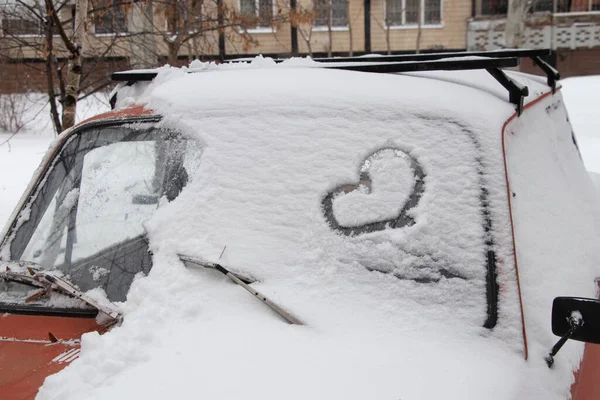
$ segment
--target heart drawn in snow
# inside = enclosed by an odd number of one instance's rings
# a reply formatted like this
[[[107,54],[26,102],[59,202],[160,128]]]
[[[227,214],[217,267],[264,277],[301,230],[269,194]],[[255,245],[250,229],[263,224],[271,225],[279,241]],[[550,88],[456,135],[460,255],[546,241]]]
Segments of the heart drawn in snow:
[[[407,152],[396,148],[384,148],[370,155],[362,164],[360,170],[360,181],[356,184],[348,184],[339,186],[327,194],[322,201],[324,215],[331,228],[346,235],[351,236],[393,228],[399,228],[414,225],[415,219],[407,213],[418,204],[424,190],[424,183],[425,173],[416,159]]]

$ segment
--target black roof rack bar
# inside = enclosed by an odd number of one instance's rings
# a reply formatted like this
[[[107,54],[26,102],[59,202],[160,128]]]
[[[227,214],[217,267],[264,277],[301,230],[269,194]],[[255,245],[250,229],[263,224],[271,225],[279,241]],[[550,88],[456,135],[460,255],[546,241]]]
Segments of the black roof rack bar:
[[[556,81],[561,78],[560,74],[557,70],[544,60],[540,57],[536,56],[532,56],[531,58],[535,64],[543,70],[547,77],[547,84],[552,88],[552,92],[555,93],[556,89]]]
[[[482,69],[494,67],[500,68],[517,66],[519,63],[517,58],[503,57],[505,58],[477,58],[461,60],[446,59],[436,60],[408,60],[396,62],[384,61],[360,62],[333,63],[321,62],[319,67],[331,69],[341,69],[357,71],[386,73],[418,71],[451,70],[463,70]],[[111,75],[112,82],[126,82],[128,86],[136,82],[151,81],[157,76],[157,72],[150,70],[145,70],[137,71],[133,70],[129,71],[116,72]]]
[[[369,62],[364,61],[360,62],[320,62],[317,68],[334,69],[378,73],[392,73],[449,70],[469,70],[486,69],[509,93],[509,101],[514,104],[519,115],[523,112],[524,99],[528,94],[528,88],[509,78],[500,68],[514,67],[519,65],[519,57],[483,57],[473,56],[473,58],[465,58],[461,59],[447,58],[427,60],[409,60],[395,62],[389,61],[381,62],[380,60]],[[141,81],[150,81],[157,76],[157,72],[146,70],[132,71],[116,72],[111,75],[114,82],[125,82],[128,86]],[[536,55],[533,60],[548,74],[548,84],[555,89],[556,80],[560,77],[557,71]],[[510,50],[516,52],[532,54],[533,51]],[[535,51],[535,54],[541,54],[545,51]],[[501,54],[510,54],[507,50]]]
[[[320,62],[334,63],[349,62],[363,62],[414,61],[427,61],[447,58],[470,57],[505,58],[509,58],[516,57],[520,58],[531,57],[540,57],[552,55],[551,49],[527,50],[529,49],[510,49],[508,50],[501,50],[470,52],[453,52],[431,53],[392,55],[380,55],[368,56],[346,57],[322,58],[315,58],[314,60]],[[280,62],[284,60],[276,60]]]
[[[381,73],[393,73],[423,71],[450,70],[467,70],[514,67],[519,65],[519,58],[474,58],[461,60],[448,59],[424,61],[386,62],[356,63],[357,62],[343,63],[322,63],[320,67],[328,69],[337,69],[355,71]]]
[[[318,58],[314,60],[316,61],[327,63],[358,62],[389,62],[412,61],[424,61],[472,56],[492,58],[504,58],[508,57],[529,58],[546,74],[548,86],[552,88],[553,94],[556,89],[556,83],[561,77],[559,72],[553,67],[541,58],[553,54],[552,49],[540,49],[536,50],[522,49],[508,49],[506,50],[483,51],[477,52],[455,52],[433,53],[416,54],[394,55],[351,57],[323,58]]]
[[[521,84],[513,80],[509,77],[501,70],[498,68],[488,68],[487,71],[503,86],[508,90],[509,94],[509,100],[511,103],[516,105],[516,111],[519,116],[522,114],[524,105],[524,99],[529,93],[528,87]]]
[[[541,58],[551,55],[553,50],[547,49],[536,50],[518,49],[511,49],[509,50],[481,51],[482,52],[454,52],[432,53],[357,57],[318,58],[314,60],[325,64],[352,63],[378,63],[401,62],[411,62],[419,61],[423,62],[462,57],[484,57],[489,59],[520,58],[526,57],[532,59],[535,64],[543,70],[547,77],[547,82],[554,92],[556,88],[556,81],[560,79],[560,75],[558,71]],[[129,85],[136,82],[153,80],[156,76],[156,72],[149,70],[144,70],[140,71],[126,71],[113,73],[111,77],[114,82],[125,82]],[[421,70],[434,70],[429,66],[418,69],[411,69],[412,71]],[[461,68],[457,67],[452,69],[473,69],[471,68]],[[281,62],[285,59],[279,59],[275,62]],[[451,69],[446,67],[443,69]]]
[[[486,69],[509,93],[509,101],[516,106],[517,114],[521,115],[524,104],[524,99],[528,94],[528,88],[518,83],[507,76],[500,68],[519,66],[519,58],[474,58],[461,60],[451,59],[434,60],[428,61],[391,62],[377,63],[379,62],[366,63],[323,63],[322,67],[329,69],[336,69],[377,73],[389,73],[442,70],[463,70]]]
[[[157,76],[157,72],[145,70],[141,71],[130,70],[130,71],[115,72],[111,74],[111,80],[114,82],[127,82],[128,86],[136,82],[147,81],[151,81]]]

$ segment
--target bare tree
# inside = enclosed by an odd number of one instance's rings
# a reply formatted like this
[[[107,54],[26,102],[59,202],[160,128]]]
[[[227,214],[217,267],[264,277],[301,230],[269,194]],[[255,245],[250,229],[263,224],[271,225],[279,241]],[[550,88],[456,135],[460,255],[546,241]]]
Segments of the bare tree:
[[[155,67],[159,65],[155,36],[153,28],[154,22],[154,9],[152,0],[137,1],[133,3],[128,16],[128,31],[130,34],[129,42],[131,47],[130,58],[130,66],[135,69],[150,68]]]
[[[311,4],[308,8],[303,2],[297,2],[295,9],[293,9],[287,3],[288,11],[288,19],[291,25],[296,28],[302,39],[306,44],[309,56],[313,57],[312,42],[313,29],[317,14],[315,9]]]
[[[385,17],[383,22],[375,19],[376,22],[381,29],[385,31],[386,51],[389,56],[391,53],[391,28],[394,26],[405,22],[405,18],[408,19],[408,14],[410,10],[405,7],[400,8],[396,7],[391,7],[386,10]],[[423,8],[424,2],[422,1],[416,1],[416,28],[415,53],[419,54],[421,50],[422,30],[422,26],[425,19],[425,12]],[[411,18],[411,24],[413,22]]]
[[[390,41],[391,21],[387,14],[383,22],[376,18],[375,17],[375,21],[380,28],[385,31],[386,52],[387,56],[391,54],[391,45]]]
[[[169,0],[163,5],[166,16],[167,24],[167,29],[162,31],[162,37],[168,48],[168,63],[172,65],[176,64],[178,55],[182,46],[192,39],[204,33],[200,26],[202,18],[202,10],[203,0]]]
[[[350,0],[347,0],[347,6],[346,4],[347,14],[347,18],[349,46],[349,56],[352,57],[353,55],[353,38],[352,21],[352,17],[350,9]]]
[[[508,5],[505,29],[505,35],[506,47],[511,48],[521,48],[524,40],[525,19],[529,3],[527,0],[508,0]]]
[[[2,36],[0,40],[0,56],[2,60],[11,63],[21,63],[34,73],[43,73],[45,77],[45,90],[48,96],[52,121],[57,133],[74,125],[78,100],[90,94],[107,87],[110,83],[108,70],[105,74],[99,74],[97,66],[102,64],[112,55],[123,49],[124,39],[117,35],[105,37],[96,41],[96,47],[86,52],[89,23],[93,19],[97,30],[100,26],[98,17],[116,7],[115,3],[102,0],[91,0],[92,7],[88,7],[88,0],[7,0],[0,10],[0,19],[2,19]],[[45,61],[42,69],[35,63],[25,63],[24,59],[40,59]],[[88,69],[84,71],[84,58]],[[61,113],[59,103],[63,106]]]
[[[422,1],[418,1],[417,6],[417,32],[415,48],[415,53],[418,54],[420,53],[421,41],[422,31],[423,9],[422,5]]]
[[[254,1],[251,10],[244,6],[239,10],[219,0],[146,0],[146,11],[137,14],[138,18],[144,18],[142,29],[136,27],[135,36],[145,35],[149,37],[158,37],[166,48],[167,62],[175,66],[182,49],[187,49],[188,58],[193,58],[201,56],[206,52],[214,49],[218,35],[223,35],[231,44],[238,43],[246,50],[259,42],[248,32],[257,26],[264,27],[276,27],[288,20],[288,15],[278,14],[274,15],[271,7],[254,8]],[[161,56],[160,46],[156,45],[155,56]],[[145,49],[152,48],[146,44]]]
[[[315,0],[313,4],[314,10],[314,17],[313,24],[325,27],[327,34],[327,42],[324,47],[328,57],[332,57],[333,49],[333,40],[334,38],[333,31],[338,28],[347,28],[349,36],[349,54],[353,55],[353,44],[350,5],[349,0]]]
[[[391,33],[392,27],[402,22],[401,15],[406,12],[406,7],[392,9],[394,3],[385,1],[387,7],[383,21],[381,21],[377,18],[375,18],[375,21],[380,28],[385,31],[386,52],[387,56],[391,54]]]
[[[73,31],[71,37],[68,36],[62,23],[58,15],[56,8],[51,0],[45,0],[47,17],[46,18],[51,19],[65,47],[70,52],[67,76],[67,83],[65,87],[65,94],[63,103],[62,122],[62,129],[66,129],[74,126],[75,122],[77,101],[80,85],[82,69],[82,59],[81,55],[84,47],[84,34],[87,29],[86,18],[87,20],[88,0],[75,0],[75,15]]]
[[[332,57],[333,39],[332,27],[333,25],[333,0],[324,0],[324,10],[326,13],[326,24],[328,36],[328,40],[326,50],[327,48],[327,57]]]
[[[182,49],[187,49],[188,57],[197,57],[209,52],[213,53],[216,40],[220,35],[233,44],[240,44],[246,49],[258,43],[248,31],[257,26],[278,26],[289,19],[289,14],[274,13],[272,7],[255,9],[245,12],[218,0],[3,0],[5,4],[0,4],[0,15],[2,31],[0,38],[0,61],[15,63],[21,62],[45,77],[45,91],[48,97],[53,124],[57,133],[74,125],[78,100],[111,84],[109,77],[112,70],[107,64],[107,60],[129,59],[134,68],[156,67],[165,54],[170,64],[175,64]],[[43,64],[23,62],[32,59],[45,60]]]

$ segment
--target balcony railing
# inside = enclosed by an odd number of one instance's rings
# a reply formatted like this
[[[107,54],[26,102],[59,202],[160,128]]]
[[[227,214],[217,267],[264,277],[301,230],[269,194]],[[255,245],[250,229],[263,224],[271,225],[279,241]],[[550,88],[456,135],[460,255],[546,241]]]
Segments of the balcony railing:
[[[525,36],[523,47],[529,49],[579,49],[600,47],[600,12],[586,12],[584,13],[571,13],[543,14],[533,15],[526,23]],[[504,31],[505,31],[505,19],[486,19],[482,16],[468,22],[467,47],[469,51],[475,51],[492,50],[506,48]],[[574,0],[571,4],[576,4],[579,0]]]

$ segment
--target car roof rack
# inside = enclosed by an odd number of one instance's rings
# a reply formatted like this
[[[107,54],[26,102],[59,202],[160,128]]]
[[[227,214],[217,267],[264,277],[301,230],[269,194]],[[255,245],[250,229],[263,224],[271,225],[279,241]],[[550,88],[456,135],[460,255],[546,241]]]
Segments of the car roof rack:
[[[509,92],[509,101],[516,106],[517,114],[521,115],[524,104],[524,99],[529,93],[528,88],[506,75],[500,68],[518,67],[521,58],[529,58],[547,75],[547,82],[554,93],[556,89],[556,81],[560,79],[560,73],[542,58],[552,56],[552,50],[547,49],[543,50],[510,49],[480,52],[449,52],[399,55],[372,55],[353,57],[319,58],[315,59],[319,68],[334,69],[379,73],[391,73],[448,70],[469,70],[484,69],[489,73]],[[144,81],[152,81],[157,75],[157,70],[135,70],[112,73],[112,80],[116,82],[124,82],[128,85]],[[286,59],[276,59],[275,62],[280,63]],[[196,72],[190,69],[190,73]]]

